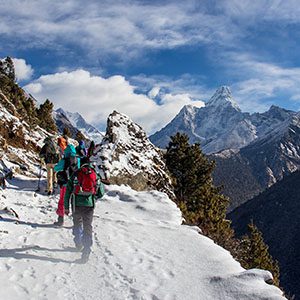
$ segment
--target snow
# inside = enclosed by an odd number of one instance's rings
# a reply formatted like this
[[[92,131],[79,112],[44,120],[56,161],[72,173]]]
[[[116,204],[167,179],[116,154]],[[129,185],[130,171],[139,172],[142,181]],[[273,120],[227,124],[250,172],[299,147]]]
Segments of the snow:
[[[206,104],[206,107],[216,107],[219,111],[220,109],[220,107],[224,107],[229,106],[233,107],[235,110],[240,111],[240,109],[238,105],[234,99],[233,99],[231,91],[229,87],[227,86],[222,86],[218,88],[215,93],[211,98]]]
[[[64,114],[70,122],[74,127],[81,131],[81,133],[89,139],[94,141],[96,144],[101,143],[102,139],[103,139],[104,133],[99,131],[99,130],[90,124],[86,122],[84,118],[77,112],[73,113],[73,112],[66,111],[61,108],[60,108],[55,111],[55,113],[57,113]]]
[[[36,178],[28,178],[20,175],[10,181],[6,190],[0,190],[0,280],[1,284],[0,299],[14,300],[39,299],[99,299],[103,300],[124,299],[164,300],[179,299],[203,299],[208,300],[225,299],[285,299],[279,289],[264,282],[271,277],[269,272],[258,270],[245,271],[232,257],[229,253],[208,238],[199,234],[197,228],[181,225],[182,217],[176,205],[163,193],[155,191],[145,192],[137,192],[125,186],[106,186],[106,195],[96,205],[94,219],[94,241],[93,250],[89,262],[84,265],[75,262],[81,255],[74,250],[71,231],[72,223],[69,216],[63,228],[53,228],[52,223],[56,218],[55,211],[59,195],[48,197],[34,192],[37,185]],[[13,208],[19,215],[19,220],[2,210],[5,207]]]

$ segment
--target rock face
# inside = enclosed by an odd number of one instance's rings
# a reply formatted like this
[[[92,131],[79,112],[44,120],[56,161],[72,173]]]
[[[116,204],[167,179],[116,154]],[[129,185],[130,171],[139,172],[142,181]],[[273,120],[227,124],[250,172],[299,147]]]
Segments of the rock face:
[[[299,222],[300,208],[300,203],[299,199],[300,191],[300,172],[298,171],[285,177],[279,182],[256,197],[250,200],[233,211],[229,215],[236,233],[241,237],[247,230],[247,226],[252,220],[262,232],[264,239],[268,245],[271,255],[280,262],[280,282],[286,292],[291,295],[295,294],[295,299],[299,299],[300,295],[300,288],[299,284],[300,276],[300,264],[299,260],[300,250]]]
[[[101,145],[101,149],[99,153],[100,163],[104,166],[107,175],[109,174],[111,183],[120,184],[127,184],[136,190],[148,190],[155,189],[166,193],[172,198],[174,198],[170,178],[167,173],[166,168],[161,151],[152,144],[148,139],[145,132],[140,126],[136,124],[125,115],[115,111],[108,117],[106,134]]]
[[[216,185],[224,185],[224,194],[228,195],[233,200],[230,209],[233,209],[272,185],[283,178],[286,175],[300,169],[300,114],[294,114],[287,119],[263,137],[257,139],[245,147],[241,149],[236,153],[232,152],[230,156],[227,151],[211,156],[217,162],[217,166],[214,172],[214,178]]]
[[[285,175],[300,169],[300,153],[299,149],[300,135],[300,117],[298,113],[273,106],[266,112],[250,114],[242,112],[234,100],[228,87],[223,86],[218,89],[211,99],[207,102],[205,107],[199,108],[191,106],[185,106],[173,120],[164,128],[150,137],[153,143],[161,147],[165,147],[169,141],[169,137],[178,132],[186,133],[189,137],[191,143],[199,142],[204,153],[209,154],[211,158],[217,162],[213,176],[216,185],[224,185],[224,194],[230,197],[232,202],[230,210],[250,199],[279,180]]]
[[[173,120],[164,128],[150,137],[150,140],[156,145],[165,149],[169,141],[169,137],[179,131],[188,135],[191,143],[197,142],[201,144],[203,151],[208,154],[220,151],[226,149],[238,149],[249,143],[256,138],[256,130],[250,120],[250,115],[247,113],[242,113],[232,96],[230,89],[224,86],[218,89],[211,99],[207,102],[205,107],[199,108],[191,106],[185,106]]]
[[[236,103],[228,87],[222,86],[216,92],[211,99],[207,102],[205,107],[198,108],[191,106],[185,106],[173,120],[165,127],[150,137],[150,140],[156,145],[162,148],[166,147],[169,141],[170,136],[174,135],[179,131],[188,135],[191,143],[199,142],[203,150],[206,154],[216,153],[227,149],[238,150],[248,145],[255,140],[263,137],[297,113],[291,111],[285,110],[275,106],[272,106],[269,111],[261,114],[257,113],[252,115],[242,112]]]
[[[79,130],[86,138],[90,140],[94,140],[96,144],[101,142],[103,137],[103,134],[97,129],[93,126],[87,123],[83,117],[78,113],[73,113],[66,111],[61,108],[58,108],[54,113],[54,118],[56,122],[57,127],[58,127],[60,132],[62,132],[65,127],[69,128],[74,138]]]
[[[17,172],[31,176],[36,170],[39,164],[37,153],[43,143],[44,138],[50,134],[38,126],[33,130],[25,121],[22,121],[22,116],[19,115],[13,103],[0,91],[0,157],[2,164],[6,164],[13,168]],[[1,165],[0,169],[2,169]]]

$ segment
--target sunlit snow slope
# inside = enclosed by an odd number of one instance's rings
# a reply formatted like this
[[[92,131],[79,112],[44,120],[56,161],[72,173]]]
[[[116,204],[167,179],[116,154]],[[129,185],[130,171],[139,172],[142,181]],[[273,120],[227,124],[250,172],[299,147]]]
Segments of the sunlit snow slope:
[[[199,234],[196,228],[181,225],[181,213],[165,194],[156,191],[150,192],[136,192],[125,186],[108,186],[106,196],[96,205],[94,220],[94,240],[93,251],[89,262],[84,265],[76,263],[81,254],[75,251],[72,241],[71,219],[68,218],[63,228],[53,228],[52,223],[56,218],[55,212],[58,196],[50,197],[34,193],[37,182],[23,177],[19,177],[12,180],[6,190],[0,192],[0,209],[6,206],[13,208],[19,215],[19,225],[14,222],[16,218],[2,210],[0,212],[0,299],[12,300],[39,299],[99,299],[103,300],[124,299],[166,299],[190,300],[229,299],[284,299],[280,290],[264,282],[271,277],[268,272],[257,270],[244,271],[228,252],[214,244],[213,241]]]

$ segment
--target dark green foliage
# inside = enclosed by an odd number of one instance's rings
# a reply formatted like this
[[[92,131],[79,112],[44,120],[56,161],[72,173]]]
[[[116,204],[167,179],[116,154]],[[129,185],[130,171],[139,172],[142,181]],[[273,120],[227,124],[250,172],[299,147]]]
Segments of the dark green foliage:
[[[9,56],[5,58],[4,61],[0,61],[0,73],[6,75],[9,79],[10,80],[14,82],[16,80],[15,73],[14,64],[12,59]]]
[[[188,135],[177,133],[171,140],[167,148],[166,159],[167,166],[173,178],[175,193],[179,207],[180,207],[187,223],[197,225],[202,229],[203,233],[211,237],[219,244],[223,246],[229,246],[230,241],[233,236],[233,232],[230,226],[230,221],[226,220],[226,210],[230,199],[220,194],[220,189],[214,186],[212,180],[212,172],[214,168],[214,163],[208,160],[201,150],[199,144],[189,145]]]
[[[67,127],[66,126],[63,130],[63,135],[68,137],[72,137],[72,134],[69,128]]]
[[[242,255],[242,260],[240,261],[243,267],[248,269],[253,268],[265,269],[271,272],[274,278],[274,283],[279,287],[279,266],[277,261],[275,261],[269,253],[269,248],[264,242],[262,234],[252,221],[248,226],[249,234],[244,236],[241,240],[240,247],[241,250],[244,255]]]
[[[76,140],[79,141],[81,140],[86,141],[86,139],[84,135],[83,135],[81,131],[78,131],[76,135]]]
[[[3,61],[5,62],[0,61],[0,88],[2,92],[11,102],[15,106],[16,110],[19,115],[20,119],[26,121],[30,127],[34,127],[37,122],[37,116],[35,103],[32,98],[27,96],[21,88],[15,82],[15,77],[13,63],[12,59],[8,57]]]
[[[39,126],[50,132],[57,132],[57,128],[54,121],[52,116],[53,110],[53,104],[48,98],[43,104],[42,103],[37,111],[37,112],[39,119]]]
[[[175,194],[177,199],[177,203],[180,208],[187,223],[199,226],[204,234],[210,237],[217,243],[230,251],[235,258],[246,268],[260,268],[268,270],[273,273],[274,283],[279,285],[279,268],[277,262],[274,262],[268,251],[268,248],[264,242],[261,234],[253,224],[249,224],[250,235],[245,236],[240,240],[234,237],[234,232],[231,226],[231,222],[225,218],[230,199],[220,194],[220,188],[213,186],[212,173],[215,166],[215,163],[208,160],[201,150],[199,144],[189,145],[188,135],[177,133],[172,139],[167,148],[166,159],[166,164],[172,176]]]

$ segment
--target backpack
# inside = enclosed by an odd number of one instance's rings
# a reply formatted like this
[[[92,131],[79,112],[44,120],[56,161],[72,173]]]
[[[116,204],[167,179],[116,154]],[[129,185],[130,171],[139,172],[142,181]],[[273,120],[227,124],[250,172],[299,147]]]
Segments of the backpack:
[[[59,170],[56,174],[57,178],[57,182],[59,186],[66,185],[68,181],[68,175],[66,171],[64,170],[60,171]]]
[[[85,196],[96,195],[98,186],[99,185],[97,177],[96,172],[92,167],[86,164],[85,164],[78,170],[74,178],[74,189],[73,191],[75,195],[80,195]]]
[[[64,170],[67,171],[70,177],[79,169],[80,162],[78,157],[74,156],[69,156],[71,157],[65,157],[64,160]]]
[[[48,162],[52,163],[56,163],[59,161],[60,155],[58,146],[57,146],[51,138],[46,138],[46,151],[45,156]]]

